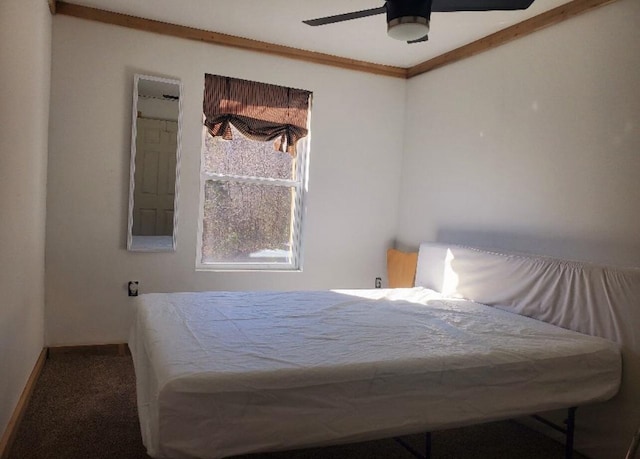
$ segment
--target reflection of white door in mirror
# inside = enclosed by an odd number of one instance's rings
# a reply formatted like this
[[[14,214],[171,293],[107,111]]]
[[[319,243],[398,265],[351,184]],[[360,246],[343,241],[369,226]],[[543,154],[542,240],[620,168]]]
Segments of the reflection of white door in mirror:
[[[176,156],[177,122],[138,117],[137,122],[136,165],[134,203],[134,224],[132,230],[133,236],[171,236],[173,232],[173,220]]]
[[[134,86],[129,213],[127,248],[133,251],[175,251],[175,240],[177,221],[177,198],[180,149],[181,104],[181,85],[180,81],[141,75],[134,75]]]

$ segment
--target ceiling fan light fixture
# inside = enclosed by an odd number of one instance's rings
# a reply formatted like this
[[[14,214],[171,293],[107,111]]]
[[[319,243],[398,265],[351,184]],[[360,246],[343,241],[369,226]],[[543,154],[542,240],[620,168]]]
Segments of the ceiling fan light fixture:
[[[429,31],[429,21],[427,18],[420,16],[400,16],[392,19],[388,21],[388,26],[387,33],[392,38],[403,41],[410,41],[419,39],[427,35]]]

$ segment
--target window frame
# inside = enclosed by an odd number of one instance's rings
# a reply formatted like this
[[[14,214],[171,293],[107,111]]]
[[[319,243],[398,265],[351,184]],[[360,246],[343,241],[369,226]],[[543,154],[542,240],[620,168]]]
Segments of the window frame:
[[[296,156],[296,179],[276,179],[264,177],[256,177],[214,173],[205,171],[206,136],[210,135],[203,123],[201,142],[198,225],[196,251],[196,271],[223,271],[231,272],[254,271],[302,272],[303,258],[303,241],[304,223],[306,212],[306,195],[308,191],[309,149],[311,133],[310,129],[306,136],[298,141]],[[296,197],[292,204],[291,239],[291,258],[289,263],[281,262],[274,263],[262,262],[212,262],[204,263],[202,259],[205,194],[206,182],[209,180],[224,181],[274,186],[291,187],[295,189]],[[310,116],[308,116],[308,125],[310,125]]]

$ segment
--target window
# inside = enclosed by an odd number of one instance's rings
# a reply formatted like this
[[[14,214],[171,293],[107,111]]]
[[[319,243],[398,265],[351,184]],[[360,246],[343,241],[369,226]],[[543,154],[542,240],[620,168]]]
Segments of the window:
[[[216,121],[214,110],[207,106],[207,95],[211,84],[227,85],[227,90],[209,99],[216,99],[215,106],[219,108],[222,102],[235,101],[249,94],[252,100],[243,100],[242,104],[264,107],[260,96],[254,97],[256,88],[269,90],[274,86],[223,77],[217,77],[205,80],[205,101],[201,167],[201,188],[197,262],[197,269],[244,270],[264,269],[275,270],[301,270],[302,224],[307,177],[308,139],[307,113],[310,93],[304,92],[307,106],[304,119],[304,136],[290,135],[288,123],[274,134],[274,120],[268,120],[269,135],[256,134],[256,124],[243,116],[237,124],[227,112]],[[251,85],[252,91],[228,91],[229,80]],[[290,104],[288,95],[284,100],[269,100],[271,104],[278,103],[281,111]],[[276,94],[289,95],[288,90]],[[283,91],[290,88],[274,87]],[[269,99],[274,99],[271,91]]]

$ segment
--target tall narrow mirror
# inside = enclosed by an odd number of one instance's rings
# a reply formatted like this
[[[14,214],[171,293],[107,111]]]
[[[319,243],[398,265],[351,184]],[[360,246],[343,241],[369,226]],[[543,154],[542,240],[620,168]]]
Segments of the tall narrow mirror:
[[[135,74],[134,78],[130,178],[129,210],[127,248],[131,251],[174,251],[176,246],[177,210],[182,106],[181,101],[182,86],[180,81],[144,75]]]

